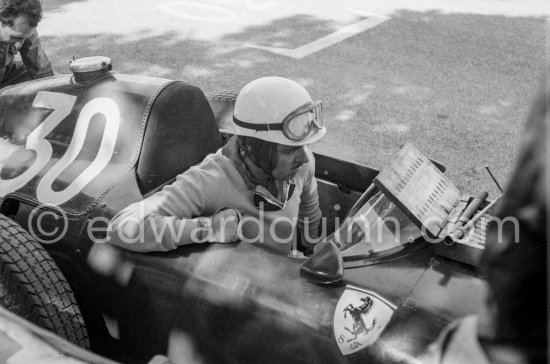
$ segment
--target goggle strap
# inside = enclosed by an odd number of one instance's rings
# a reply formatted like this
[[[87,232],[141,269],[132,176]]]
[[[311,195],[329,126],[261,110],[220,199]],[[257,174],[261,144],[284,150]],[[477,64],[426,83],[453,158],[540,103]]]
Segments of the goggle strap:
[[[299,115],[321,108],[321,115],[322,113],[322,104],[320,100],[315,102],[309,102],[297,108],[283,119],[283,123],[272,123],[262,124],[250,123],[242,121],[238,119],[233,115],[233,120],[235,124],[241,127],[258,131],[283,130],[283,125],[293,118]]]
[[[283,130],[282,129],[283,127],[281,123],[259,124],[245,122],[238,119],[234,116],[233,115],[233,120],[235,124],[241,127],[258,131]]]

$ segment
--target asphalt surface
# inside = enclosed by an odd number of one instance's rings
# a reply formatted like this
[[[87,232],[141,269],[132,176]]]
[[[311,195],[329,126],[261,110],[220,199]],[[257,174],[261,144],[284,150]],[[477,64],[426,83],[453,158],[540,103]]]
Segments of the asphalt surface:
[[[270,75],[289,77],[303,83],[313,97],[324,101],[328,133],[323,140],[313,145],[312,149],[379,168],[383,167],[402,144],[412,142],[428,156],[446,164],[450,179],[465,193],[476,194],[482,189],[488,190],[492,199],[498,192],[484,168],[488,163],[503,185],[513,165],[523,125],[545,64],[545,38],[550,5],[542,1],[422,1],[421,5],[413,1],[368,1],[213,0],[159,1],[129,0],[47,0],[45,4],[45,17],[39,28],[43,44],[57,72],[68,73],[68,59],[102,54],[113,59],[114,71],[184,80],[200,87],[207,93],[238,89],[255,78]]]

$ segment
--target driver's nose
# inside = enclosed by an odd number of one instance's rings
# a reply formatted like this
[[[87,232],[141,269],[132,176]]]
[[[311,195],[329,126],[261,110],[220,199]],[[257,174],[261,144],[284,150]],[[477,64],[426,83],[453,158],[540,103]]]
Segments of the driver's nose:
[[[305,149],[305,147],[301,147],[298,151],[296,155],[296,159],[299,163],[304,164],[308,162],[309,162]]]

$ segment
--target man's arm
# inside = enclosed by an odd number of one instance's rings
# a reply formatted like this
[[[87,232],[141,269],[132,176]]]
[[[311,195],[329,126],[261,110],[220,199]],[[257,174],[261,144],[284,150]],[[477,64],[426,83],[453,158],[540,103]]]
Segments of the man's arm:
[[[205,194],[204,187],[199,167],[192,167],[191,169],[179,175],[174,183],[165,187],[160,191],[139,202],[134,203],[121,211],[112,219],[109,231],[109,243],[134,251],[166,251],[175,249],[179,245],[201,242],[204,237],[204,221],[199,218],[193,219],[194,216],[201,216],[204,210]]]
[[[299,210],[298,223],[298,228],[300,229],[302,238],[302,243],[307,246],[316,243],[319,237],[319,233],[318,230],[322,214],[319,205],[318,187],[315,175],[315,160],[312,152],[306,147],[307,156],[310,161],[303,167],[307,168],[307,177],[302,190],[301,199]]]
[[[51,64],[41,46],[37,31],[35,29],[31,36],[25,40],[19,52],[23,62],[32,78],[35,79],[54,75]]]

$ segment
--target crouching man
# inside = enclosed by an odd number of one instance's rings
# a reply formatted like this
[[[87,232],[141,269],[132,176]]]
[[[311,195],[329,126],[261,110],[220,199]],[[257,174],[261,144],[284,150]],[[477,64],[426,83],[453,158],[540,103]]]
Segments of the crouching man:
[[[39,39],[36,28],[42,17],[42,8],[40,0],[2,0],[0,3],[0,89],[7,86],[38,78],[53,76],[52,66],[42,48]],[[22,62],[14,59],[18,53],[21,57]]]

